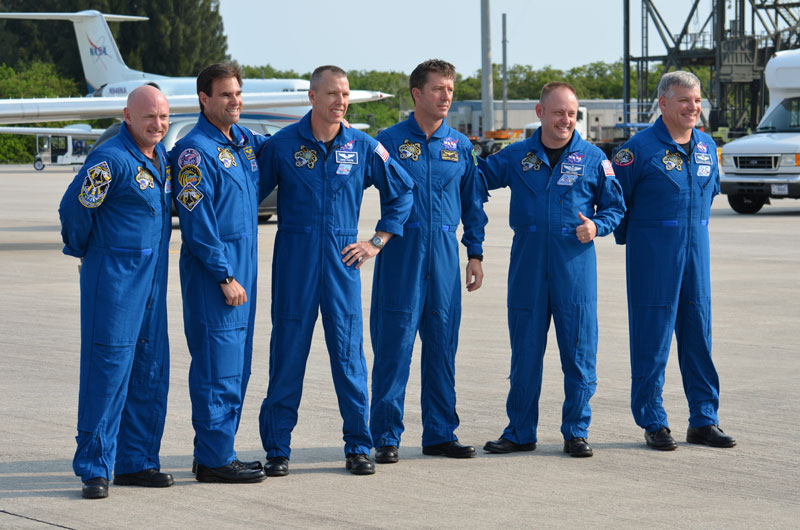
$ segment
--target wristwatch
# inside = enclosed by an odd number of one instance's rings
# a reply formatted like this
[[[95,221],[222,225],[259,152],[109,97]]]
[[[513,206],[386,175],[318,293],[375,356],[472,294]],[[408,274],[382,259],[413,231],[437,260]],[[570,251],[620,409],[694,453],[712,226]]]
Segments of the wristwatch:
[[[220,285],[226,284],[224,285],[230,284],[234,281],[234,277],[232,276],[228,276],[218,283],[220,283]]]
[[[376,235],[371,239],[371,243],[377,248],[382,249],[385,243],[384,243],[383,239]]]

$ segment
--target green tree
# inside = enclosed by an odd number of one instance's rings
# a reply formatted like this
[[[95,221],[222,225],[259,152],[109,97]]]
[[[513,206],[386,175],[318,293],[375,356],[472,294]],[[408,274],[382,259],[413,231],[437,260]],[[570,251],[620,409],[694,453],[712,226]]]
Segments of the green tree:
[[[108,14],[118,14],[147,16],[151,19],[146,22],[109,23],[109,27],[116,40],[123,59],[130,68],[167,76],[194,76],[209,63],[228,59],[226,38],[217,0],[139,0],[132,2],[125,0],[39,0],[35,3],[28,0],[0,0],[0,11],[41,12],[71,12],[92,9]],[[83,87],[85,81],[79,55],[78,45],[72,23],[63,21],[0,20],[0,62],[16,68],[18,64],[40,61],[56,64],[59,74],[73,79]]]
[[[77,83],[71,79],[60,76],[52,63],[34,62],[17,68],[8,67],[4,64],[0,65],[0,99],[11,98],[40,97],[59,97],[80,95]],[[0,163],[26,163],[31,162],[35,153],[35,137],[5,134],[0,134]],[[48,123],[47,126],[58,127],[64,125],[57,123]]]

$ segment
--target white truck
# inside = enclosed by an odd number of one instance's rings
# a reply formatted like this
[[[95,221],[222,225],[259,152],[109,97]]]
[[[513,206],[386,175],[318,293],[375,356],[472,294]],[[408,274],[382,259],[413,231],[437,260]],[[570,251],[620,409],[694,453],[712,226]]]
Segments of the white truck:
[[[736,212],[744,214],[754,214],[772,199],[783,198],[800,198],[800,49],[776,52],[765,68],[766,85],[769,89],[769,106],[754,133],[725,144],[722,148],[721,192],[727,195],[729,203]]]

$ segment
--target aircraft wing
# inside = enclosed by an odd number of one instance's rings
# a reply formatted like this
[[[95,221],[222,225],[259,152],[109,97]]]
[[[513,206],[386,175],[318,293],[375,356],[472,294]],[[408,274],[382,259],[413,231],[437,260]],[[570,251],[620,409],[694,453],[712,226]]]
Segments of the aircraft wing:
[[[105,129],[90,128],[87,124],[86,128],[80,128],[72,126],[62,127],[18,127],[0,126],[0,134],[39,135],[68,135],[74,138],[89,139],[95,139],[102,135]]]
[[[78,98],[44,98],[6,99],[0,100],[0,124],[12,124],[92,119],[113,117],[121,118],[127,97],[80,97]],[[250,112],[271,108],[309,106],[309,101],[306,92],[267,92],[245,94],[244,99],[243,110]],[[199,113],[199,103],[196,95],[167,96],[171,114],[192,113]],[[350,96],[350,103],[357,103],[382,100],[392,95],[374,91],[352,90]]]

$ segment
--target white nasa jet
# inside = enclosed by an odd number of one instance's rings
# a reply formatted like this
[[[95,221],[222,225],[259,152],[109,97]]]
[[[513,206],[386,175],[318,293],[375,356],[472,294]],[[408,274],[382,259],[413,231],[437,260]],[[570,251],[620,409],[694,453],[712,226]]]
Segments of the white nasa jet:
[[[72,13],[0,13],[0,19],[72,20],[78,42],[84,74],[93,97],[79,98],[39,98],[0,100],[0,124],[12,124],[114,117],[121,117],[128,93],[138,86],[147,84],[157,87],[167,96],[172,114],[199,113],[196,89],[196,78],[178,78],[132,70],[124,62],[106,21],[145,21],[147,17],[121,15],[106,15],[94,10]],[[242,86],[244,101],[242,117],[249,117],[283,125],[298,121],[310,108],[307,96],[309,81],[301,79],[244,79]],[[378,91],[350,90],[350,104],[379,100],[392,96]],[[26,134],[21,127],[18,134]]]

